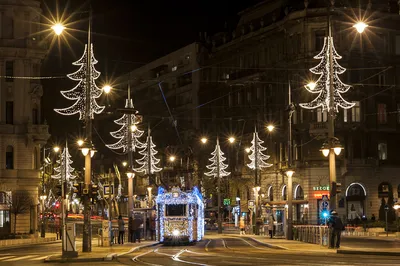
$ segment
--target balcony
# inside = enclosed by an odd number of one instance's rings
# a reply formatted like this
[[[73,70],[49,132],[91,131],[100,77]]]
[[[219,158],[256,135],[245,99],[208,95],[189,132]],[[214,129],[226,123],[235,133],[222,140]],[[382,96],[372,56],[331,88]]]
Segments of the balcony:
[[[27,135],[29,141],[33,141],[36,144],[44,145],[50,137],[50,135],[48,131],[48,125],[39,125],[27,124],[27,131],[26,135]]]
[[[310,123],[310,126],[309,131],[310,135],[323,135],[328,133],[328,126],[326,122],[316,122],[314,123]]]

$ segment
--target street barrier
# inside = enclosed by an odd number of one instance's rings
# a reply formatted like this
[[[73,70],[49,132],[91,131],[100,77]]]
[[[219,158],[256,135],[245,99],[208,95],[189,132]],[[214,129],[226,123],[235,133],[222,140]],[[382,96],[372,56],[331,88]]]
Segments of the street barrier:
[[[295,225],[294,227],[293,225],[294,231],[294,240],[300,241],[308,243],[317,244],[324,246],[328,246],[329,236],[329,229],[327,226],[305,225]]]

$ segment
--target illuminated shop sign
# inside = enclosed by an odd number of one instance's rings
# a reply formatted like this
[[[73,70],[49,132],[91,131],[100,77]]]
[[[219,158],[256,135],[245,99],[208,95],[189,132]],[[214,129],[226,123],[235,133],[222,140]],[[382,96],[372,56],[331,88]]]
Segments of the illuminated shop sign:
[[[330,187],[328,186],[314,186],[313,189],[313,191],[329,191]]]
[[[324,195],[327,195],[329,199],[330,195],[330,193],[325,191],[321,191],[319,192],[319,191],[313,194],[314,198],[321,199],[322,199],[323,194]]]

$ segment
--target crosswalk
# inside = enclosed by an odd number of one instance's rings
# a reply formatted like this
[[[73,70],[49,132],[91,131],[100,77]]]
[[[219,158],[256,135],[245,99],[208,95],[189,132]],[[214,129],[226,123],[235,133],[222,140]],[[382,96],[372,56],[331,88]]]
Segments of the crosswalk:
[[[24,256],[18,255],[14,255],[8,254],[6,255],[0,255],[0,262],[5,262],[24,261],[38,261],[43,260],[49,256],[49,255],[36,254],[28,255],[22,255]]]

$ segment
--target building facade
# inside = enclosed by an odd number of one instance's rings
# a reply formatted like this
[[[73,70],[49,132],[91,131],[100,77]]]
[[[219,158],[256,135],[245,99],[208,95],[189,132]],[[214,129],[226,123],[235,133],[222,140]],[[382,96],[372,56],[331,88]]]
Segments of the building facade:
[[[23,233],[36,232],[38,216],[38,189],[40,185],[40,149],[46,142],[49,137],[48,128],[41,119],[41,99],[43,92],[39,79],[31,79],[22,77],[40,77],[41,64],[47,52],[47,46],[37,34],[40,30],[41,12],[40,1],[30,0],[26,1],[10,0],[0,0],[0,101],[0,232],[7,233],[14,230],[15,216],[9,213],[17,203],[16,195],[21,191],[27,191],[27,196],[31,198],[31,205],[22,213],[17,214],[16,233]]]
[[[202,40],[193,45],[197,61],[180,72],[173,71],[175,63],[169,64],[171,54],[132,72],[132,76],[137,76],[143,79],[134,87],[146,92],[148,96],[144,98],[152,101],[151,113],[165,113],[165,104],[158,85],[166,83],[164,78],[151,71],[160,65],[166,65],[168,80],[179,80],[190,70],[193,78],[183,87],[192,98],[192,104],[170,109],[173,125],[164,125],[162,141],[166,143],[177,139],[173,127],[178,131],[192,127],[191,137],[183,139],[187,145],[196,146],[201,135],[206,134],[223,138],[232,134],[237,137],[233,147],[223,143],[222,148],[228,158],[231,175],[224,180],[222,190],[225,198],[230,198],[232,206],[239,197],[243,212],[247,210],[247,202],[254,199],[254,172],[247,169],[248,155],[244,150],[250,145],[252,134],[256,126],[271,158],[267,161],[274,166],[261,171],[261,205],[271,207],[280,222],[284,223],[287,203],[287,179],[285,172],[288,167],[288,93],[290,88],[295,111],[291,120],[293,137],[292,152],[293,162],[291,166],[295,171],[293,178],[294,222],[319,223],[322,206],[322,197],[329,194],[329,174],[328,161],[319,150],[327,138],[327,114],[320,109],[308,110],[302,108],[297,104],[311,101],[315,96],[304,89],[304,85],[319,78],[308,70],[320,62],[313,57],[321,51],[328,28],[328,1],[312,0],[297,1],[283,0],[267,0],[240,12],[240,20],[232,31],[221,32],[212,36],[202,35]],[[335,135],[344,146],[344,151],[336,157],[337,179],[341,186],[341,192],[338,197],[338,213],[347,220],[351,220],[374,214],[378,217],[382,202],[395,201],[400,195],[399,179],[400,157],[396,151],[400,130],[400,97],[397,81],[399,74],[400,51],[399,6],[397,1],[333,1],[334,7],[331,13],[331,27],[336,50],[343,57],[337,62],[348,70],[339,77],[342,81],[353,86],[343,97],[356,104],[352,109],[339,111],[335,119]],[[177,88],[165,86],[164,92],[169,103],[176,103],[179,93]],[[361,18],[365,18],[369,26],[364,34],[360,34],[351,26]],[[209,158],[209,150],[196,148],[197,158]],[[215,185],[205,192],[208,198],[215,198]],[[198,169],[205,169],[206,160],[198,160]],[[182,126],[188,119],[183,116],[192,116],[191,125]],[[270,132],[265,129],[267,124],[273,124],[276,128]],[[158,97],[157,107],[153,107],[154,101],[150,97]],[[145,113],[150,109],[143,106],[140,112]],[[153,73],[150,79],[142,73]],[[166,134],[167,130],[173,131],[171,135]],[[138,101],[138,107],[142,101],[142,96]]]

